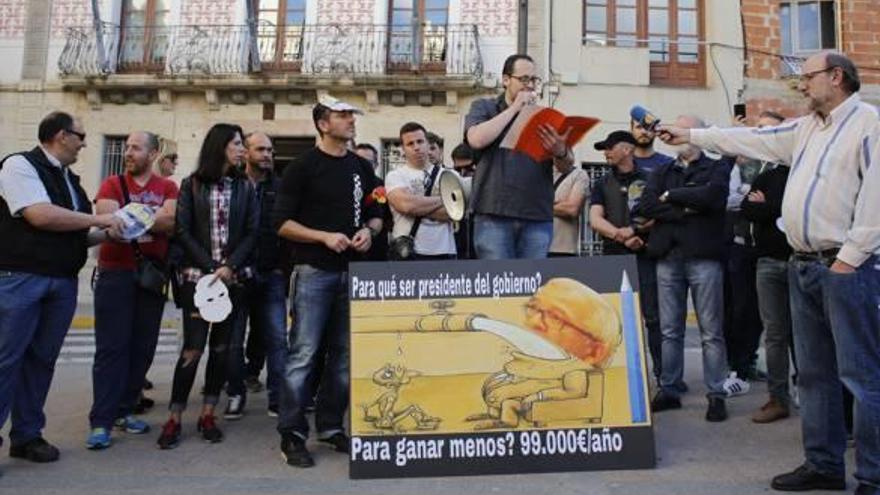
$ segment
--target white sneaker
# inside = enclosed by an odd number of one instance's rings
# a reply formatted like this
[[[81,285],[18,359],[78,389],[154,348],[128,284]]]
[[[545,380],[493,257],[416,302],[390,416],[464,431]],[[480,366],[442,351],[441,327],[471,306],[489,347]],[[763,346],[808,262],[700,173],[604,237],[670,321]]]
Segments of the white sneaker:
[[[229,420],[236,420],[242,418],[243,414],[243,400],[242,396],[238,395],[233,395],[228,398],[227,408],[224,413],[224,419]]]
[[[750,385],[748,382],[738,378],[736,372],[732,371],[724,381],[723,386],[728,398],[740,395],[743,395],[748,393],[750,389]]]

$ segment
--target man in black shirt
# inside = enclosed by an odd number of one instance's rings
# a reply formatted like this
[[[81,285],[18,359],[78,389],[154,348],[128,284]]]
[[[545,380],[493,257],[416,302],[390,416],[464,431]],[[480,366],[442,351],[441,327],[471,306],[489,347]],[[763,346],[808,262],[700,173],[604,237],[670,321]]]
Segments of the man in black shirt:
[[[656,261],[645,254],[644,249],[650,224],[630,213],[636,207],[650,174],[635,163],[634,154],[638,142],[631,133],[624,131],[613,131],[602,141],[594,144],[595,149],[603,151],[607,161],[613,168],[610,174],[605,175],[592,191],[590,202],[589,219],[591,228],[603,236],[603,255],[637,254],[640,302],[647,332],[647,339],[653,363],[653,372],[658,384],[660,379],[662,338],[660,331],[659,312],[656,285]]]
[[[313,109],[313,120],[320,137],[318,145],[289,165],[284,173],[275,206],[275,224],[281,237],[290,243],[293,266],[291,284],[294,321],[281,392],[278,430],[282,437],[281,450],[290,466],[309,467],[315,464],[305,444],[309,428],[305,408],[312,392],[310,376],[321,373],[321,385],[316,402],[315,424],[319,440],[331,444],[338,452],[349,452],[349,439],[344,430],[343,418],[348,405],[349,383],[349,344],[348,263],[363,256],[371,247],[372,238],[382,230],[381,210],[367,204],[367,198],[378,184],[370,163],[348,150],[346,144],[354,137],[357,108],[330,97],[323,97]],[[319,348],[326,352],[324,370],[315,369]]]

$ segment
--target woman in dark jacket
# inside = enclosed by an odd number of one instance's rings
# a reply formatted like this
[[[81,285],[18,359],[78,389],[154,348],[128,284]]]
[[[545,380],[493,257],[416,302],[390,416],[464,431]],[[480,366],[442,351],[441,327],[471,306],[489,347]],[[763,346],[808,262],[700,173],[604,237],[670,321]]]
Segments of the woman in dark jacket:
[[[183,309],[183,343],[181,355],[175,367],[170,405],[170,417],[163,427],[158,443],[161,449],[173,448],[179,443],[181,432],[181,417],[194,382],[200,358],[210,337],[208,362],[206,367],[203,404],[197,428],[205,440],[214,443],[222,441],[223,434],[216,425],[214,410],[226,378],[227,357],[232,327],[240,309],[239,295],[243,282],[252,275],[252,257],[257,237],[258,217],[256,198],[252,186],[240,173],[239,165],[244,156],[243,133],[240,127],[228,124],[217,124],[210,129],[201,147],[197,170],[182,182],[176,213],[176,241],[182,249],[178,275],[180,279],[180,302]],[[229,288],[233,311],[223,322],[210,324],[201,318],[199,310],[194,303],[195,285],[206,274],[222,282]]]

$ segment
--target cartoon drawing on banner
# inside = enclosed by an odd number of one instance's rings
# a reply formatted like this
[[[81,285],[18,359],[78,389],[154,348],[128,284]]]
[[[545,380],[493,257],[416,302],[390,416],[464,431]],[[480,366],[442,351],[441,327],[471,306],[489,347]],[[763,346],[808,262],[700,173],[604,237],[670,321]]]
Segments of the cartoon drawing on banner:
[[[409,370],[402,366],[387,364],[375,372],[372,379],[374,383],[386,389],[376,400],[368,404],[362,404],[363,418],[366,422],[372,423],[378,429],[394,431],[396,433],[402,433],[413,430],[426,431],[436,430],[442,418],[430,416],[417,405],[411,404],[405,407],[397,408],[400,388],[409,383],[412,379],[422,375],[417,371]],[[376,411],[375,415],[370,413]]]
[[[490,305],[480,299],[398,300],[391,306],[373,301],[354,301],[352,309],[352,336],[360,350],[352,361],[353,397],[369,398],[361,403],[362,414],[353,415],[353,431],[364,436],[409,432],[453,432],[568,427],[610,423],[624,425],[630,423],[629,404],[615,399],[609,419],[606,392],[609,387],[627,387],[626,363],[621,351],[623,339],[619,294],[601,294],[573,278],[556,277],[539,286],[531,296],[493,299]]]

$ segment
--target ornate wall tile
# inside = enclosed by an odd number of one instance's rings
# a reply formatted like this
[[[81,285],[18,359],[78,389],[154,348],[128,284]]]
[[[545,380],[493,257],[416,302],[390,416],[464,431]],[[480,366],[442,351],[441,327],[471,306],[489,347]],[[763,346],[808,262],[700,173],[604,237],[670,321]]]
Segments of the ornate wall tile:
[[[27,0],[7,0],[0,3],[0,39],[18,38],[22,38],[24,34],[26,14],[26,8]]]

